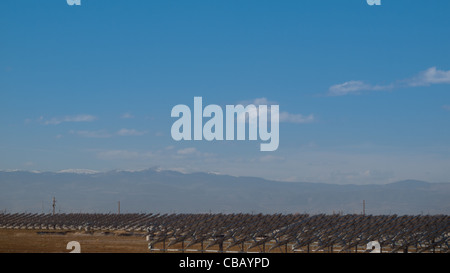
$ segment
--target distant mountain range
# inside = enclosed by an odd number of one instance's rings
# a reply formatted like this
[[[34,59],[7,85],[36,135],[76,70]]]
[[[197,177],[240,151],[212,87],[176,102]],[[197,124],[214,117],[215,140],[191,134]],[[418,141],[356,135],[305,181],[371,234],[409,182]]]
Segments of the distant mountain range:
[[[382,185],[341,185],[318,183],[272,181],[254,177],[239,177],[209,173],[184,173],[168,170],[149,169],[140,171],[120,171],[98,172],[87,170],[69,170],[54,172],[0,171],[0,211],[19,212],[48,213],[52,211],[52,198],[56,197],[56,211],[63,213],[80,212],[117,213],[119,200],[122,212],[183,213],[299,213],[315,214],[320,213],[362,213],[364,200],[366,214],[450,214],[450,183],[431,183],[414,180],[408,180]]]

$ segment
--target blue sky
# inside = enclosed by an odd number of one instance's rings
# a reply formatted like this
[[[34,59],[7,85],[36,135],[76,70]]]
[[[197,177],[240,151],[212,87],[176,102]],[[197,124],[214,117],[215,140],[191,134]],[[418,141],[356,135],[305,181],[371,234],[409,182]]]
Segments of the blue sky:
[[[334,1],[325,0],[315,1],[167,1],[81,0],[82,6],[68,6],[64,0],[41,1],[6,0],[0,3],[0,169],[54,171],[70,169],[86,169],[104,171],[115,169],[137,170],[156,166],[189,172],[203,171],[264,177],[278,180],[361,184],[390,182],[403,179],[420,179],[432,182],[450,182],[450,30],[450,1],[382,1],[382,6],[368,6],[364,0]],[[259,102],[279,105],[284,118],[280,122],[280,146],[276,152],[259,151],[260,141],[173,141],[169,131],[175,119],[170,116],[171,108],[179,103],[193,107],[193,96],[202,96],[204,104],[220,105]]]

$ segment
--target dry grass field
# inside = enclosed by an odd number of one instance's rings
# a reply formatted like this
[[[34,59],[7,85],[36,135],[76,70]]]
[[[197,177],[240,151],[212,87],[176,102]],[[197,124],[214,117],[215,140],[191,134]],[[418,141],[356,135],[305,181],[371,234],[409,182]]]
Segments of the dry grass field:
[[[82,253],[148,253],[148,247],[144,234],[134,233],[129,233],[117,231],[108,232],[60,231],[38,230],[16,229],[0,229],[0,253],[68,253],[72,250],[65,249],[70,241],[79,241]]]
[[[71,249],[66,249],[67,245],[70,241],[76,241],[80,243],[82,253],[150,253],[144,233],[131,233],[123,231],[106,232],[102,231],[88,232],[84,231],[42,230],[14,229],[0,229],[0,253],[69,253]],[[178,243],[169,248],[174,250],[168,252],[176,252],[175,249],[182,249],[182,243]],[[200,250],[200,243],[188,248],[193,249]],[[156,248],[163,248],[163,243],[157,243]],[[209,249],[218,251],[218,245]],[[235,247],[229,250],[239,251],[239,247]],[[163,251],[151,251],[155,254]],[[272,252],[280,252],[276,250]]]

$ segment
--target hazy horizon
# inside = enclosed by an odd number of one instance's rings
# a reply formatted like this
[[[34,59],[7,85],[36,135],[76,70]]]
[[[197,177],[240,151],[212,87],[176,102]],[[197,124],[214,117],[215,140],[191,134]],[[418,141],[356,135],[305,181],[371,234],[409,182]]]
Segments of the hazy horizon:
[[[293,182],[285,182],[269,180],[256,177],[245,177],[213,174],[209,173],[185,173],[155,169],[149,169],[141,171],[114,171],[98,173],[79,173],[71,171],[55,172],[0,172],[0,210],[23,212],[47,212],[52,209],[51,204],[55,196],[58,210],[62,213],[79,212],[110,212],[116,210],[119,200],[123,212],[134,212],[147,211],[165,213],[173,212],[182,213],[237,213],[242,212],[265,213],[309,213],[313,214],[341,212],[345,214],[361,213],[364,201],[366,214],[448,214],[450,210],[450,183],[432,183],[414,180],[397,181],[394,183],[365,185],[325,183],[313,183],[305,181]]]
[[[444,181],[440,182],[432,181],[428,181],[411,178],[404,179],[392,181],[384,183],[360,184],[362,183],[345,183],[347,182],[337,183],[332,181],[314,182],[309,181],[285,180],[279,180],[258,176],[240,175],[236,175],[228,173],[213,172],[205,171],[195,171],[189,172],[175,168],[169,168],[165,169],[158,166],[145,168],[137,169],[116,169],[104,170],[82,169],[75,169],[47,170],[36,170],[14,169],[0,169],[0,172],[17,172],[44,173],[67,174],[74,174],[89,175],[104,174],[116,172],[123,172],[136,173],[148,171],[165,172],[176,172],[182,174],[210,174],[222,176],[229,176],[239,178],[239,177],[256,178],[275,182],[296,183],[311,183],[337,185],[383,185],[401,182],[409,181],[413,181],[429,183],[439,183],[437,184],[446,183],[450,183],[450,181]]]

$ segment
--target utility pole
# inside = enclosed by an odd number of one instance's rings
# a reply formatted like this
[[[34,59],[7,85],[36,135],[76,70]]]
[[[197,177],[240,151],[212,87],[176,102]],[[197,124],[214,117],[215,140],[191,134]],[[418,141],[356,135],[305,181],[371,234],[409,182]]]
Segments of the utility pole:
[[[120,214],[120,201],[118,201],[118,214]]]
[[[363,200],[363,214],[365,217],[365,200]]]
[[[55,197],[53,197],[53,201],[52,208],[53,206],[53,211],[52,215],[55,215],[55,210],[56,202]]]

